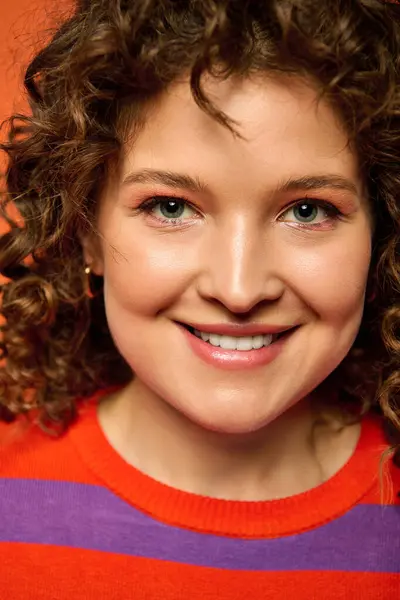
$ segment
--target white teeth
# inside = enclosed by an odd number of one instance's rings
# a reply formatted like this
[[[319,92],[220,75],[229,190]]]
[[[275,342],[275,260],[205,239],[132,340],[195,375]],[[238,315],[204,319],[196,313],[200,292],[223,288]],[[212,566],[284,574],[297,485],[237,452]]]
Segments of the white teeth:
[[[209,343],[214,346],[218,347],[220,346],[221,336],[217,334],[210,334]]]
[[[245,337],[237,338],[237,345],[236,350],[247,351],[253,349],[253,339],[251,336]]]
[[[212,333],[212,334],[194,329],[194,335],[206,342],[208,342],[212,345],[227,350],[233,350],[248,351],[254,349],[259,349],[265,346],[269,346],[273,340],[273,335],[271,334],[251,336],[246,336],[238,337],[222,335]]]
[[[263,342],[264,346],[268,346],[272,343],[273,339],[273,335],[271,334],[267,334],[263,336]]]
[[[258,336],[254,336],[252,340],[253,345],[253,349],[257,349],[261,348],[264,344],[264,340],[262,335],[256,335]]]
[[[220,344],[219,344],[221,348],[229,350],[236,350],[237,346],[237,339],[231,336],[221,336],[220,340]]]

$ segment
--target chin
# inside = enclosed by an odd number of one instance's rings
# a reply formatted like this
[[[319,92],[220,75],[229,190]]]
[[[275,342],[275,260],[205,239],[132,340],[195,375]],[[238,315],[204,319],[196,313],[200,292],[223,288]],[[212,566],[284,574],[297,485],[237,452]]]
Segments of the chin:
[[[254,433],[262,429],[277,417],[271,414],[255,417],[254,412],[250,413],[247,409],[241,410],[238,408],[229,407],[227,410],[225,406],[219,410],[208,411],[207,415],[192,411],[184,411],[180,410],[191,422],[205,430],[223,435],[244,435]]]

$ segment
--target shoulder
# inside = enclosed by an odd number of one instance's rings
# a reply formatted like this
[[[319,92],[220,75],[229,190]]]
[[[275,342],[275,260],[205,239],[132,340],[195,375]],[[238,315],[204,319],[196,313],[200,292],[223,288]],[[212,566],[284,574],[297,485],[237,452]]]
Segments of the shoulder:
[[[82,421],[89,419],[87,410],[83,416],[79,416],[77,420],[64,434],[56,436],[44,431],[37,425],[24,418],[18,418],[14,423],[0,423],[0,479],[18,478],[23,479],[39,479],[94,483],[92,475],[82,460],[73,442],[74,432],[82,427]],[[91,410],[90,414],[95,418],[95,411]]]
[[[367,415],[364,419],[362,430],[363,439],[362,444],[364,460],[368,461],[371,457],[375,464],[376,477],[375,484],[369,492],[365,495],[363,502],[384,505],[396,505],[400,504],[400,469],[393,459],[394,454],[393,449],[390,444],[385,435],[384,429],[384,419],[378,415]]]

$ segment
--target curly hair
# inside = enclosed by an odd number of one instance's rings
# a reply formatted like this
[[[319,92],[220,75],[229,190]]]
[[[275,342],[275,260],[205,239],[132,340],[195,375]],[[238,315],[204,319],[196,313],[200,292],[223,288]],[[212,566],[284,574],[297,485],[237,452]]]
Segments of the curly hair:
[[[266,72],[290,73],[316,81],[321,94],[339,109],[351,142],[356,149],[374,217],[373,250],[364,316],[355,346],[330,378],[338,388],[340,397],[359,414],[376,407],[383,411],[393,443],[400,426],[400,211],[400,6],[373,0],[91,0],[79,0],[75,10],[28,66],[24,79],[32,113],[13,115],[8,122],[8,140],[0,147],[9,155],[2,212],[9,230],[0,238],[0,272],[6,279],[2,289],[2,326],[0,378],[0,419],[9,420],[21,413],[35,414],[43,427],[62,432],[76,418],[78,402],[98,389],[126,383],[133,375],[113,344],[106,320],[101,278],[91,282],[95,293],[87,295],[81,237],[95,228],[96,204],[111,166],[119,160],[128,130],[143,121],[146,106],[182,75],[189,75],[192,94],[199,107],[232,131],[236,125],[214,106],[203,90],[202,77],[206,72],[222,78]],[[21,218],[15,218],[15,206]]]

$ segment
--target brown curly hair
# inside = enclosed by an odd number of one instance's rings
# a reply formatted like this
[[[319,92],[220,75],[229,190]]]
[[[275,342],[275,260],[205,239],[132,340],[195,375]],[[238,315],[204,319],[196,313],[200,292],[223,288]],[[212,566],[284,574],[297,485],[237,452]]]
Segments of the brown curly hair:
[[[31,115],[13,115],[9,121],[9,137],[1,147],[9,155],[3,213],[9,229],[0,239],[0,273],[7,279],[3,286],[0,385],[0,418],[7,420],[21,413],[36,414],[43,426],[63,431],[77,415],[77,398],[85,398],[100,388],[124,384],[133,376],[114,345],[107,326],[100,278],[92,279],[93,297],[87,295],[81,238],[95,227],[96,203],[110,167],[118,161],[128,129],[143,120],[145,106],[181,75],[188,74],[194,99],[201,108],[232,131],[236,127],[204,94],[201,76],[208,71],[218,77],[269,71],[288,72],[317,81],[322,96],[329,98],[340,111],[350,139],[358,153],[374,217],[373,253],[364,316],[355,346],[330,379],[339,388],[341,398],[359,414],[377,406],[384,412],[392,439],[400,424],[400,201],[400,6],[373,0],[80,0],[71,16],[26,68],[25,83],[31,107]],[[16,206],[21,219],[11,216]]]

